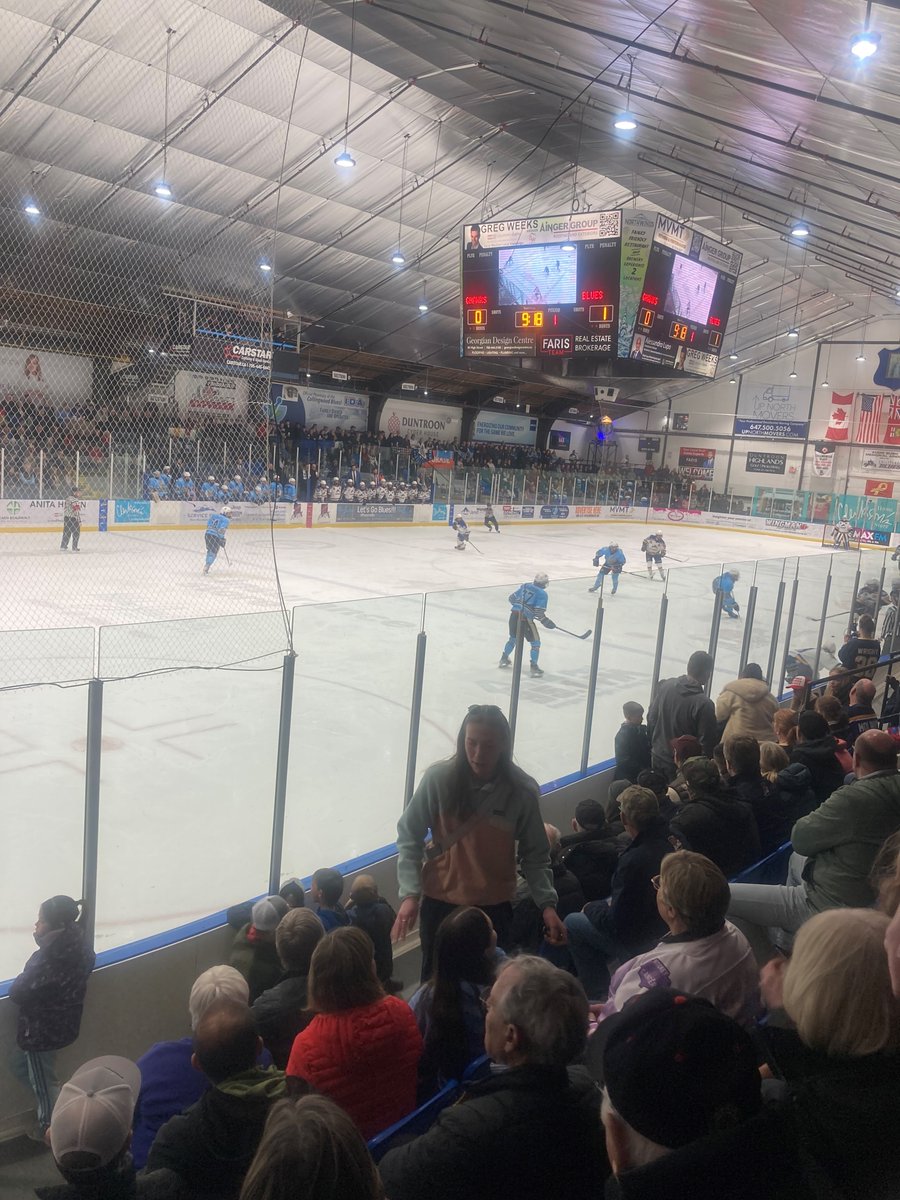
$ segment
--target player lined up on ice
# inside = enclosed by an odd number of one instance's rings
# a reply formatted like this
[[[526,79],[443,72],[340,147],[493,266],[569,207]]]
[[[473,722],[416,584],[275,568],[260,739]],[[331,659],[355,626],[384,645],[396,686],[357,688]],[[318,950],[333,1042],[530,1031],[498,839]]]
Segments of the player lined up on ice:
[[[665,578],[662,566],[662,559],[667,553],[666,543],[662,531],[656,531],[643,540],[641,548],[645,555],[648,578],[652,580],[654,576],[654,571],[658,571],[659,579],[664,582]]]
[[[205,540],[207,551],[203,573],[208,575],[210,567],[216,559],[220,549],[224,549],[226,542],[226,533],[229,527],[232,509],[226,504],[219,513],[213,512],[208,519],[205,536]]]
[[[616,541],[611,541],[608,545],[597,549],[593,559],[593,566],[598,567],[602,557],[604,561],[598,573],[594,585],[589,588],[588,592],[596,592],[600,587],[604,576],[612,574],[612,594],[616,594],[618,587],[619,577],[627,559]]]
[[[498,665],[502,668],[511,666],[510,655],[515,647],[520,619],[524,638],[530,645],[530,671],[532,676],[539,677],[545,674],[538,664],[541,645],[538,623],[549,629],[557,628],[554,622],[546,616],[548,597],[546,589],[550,580],[546,573],[540,572],[535,575],[533,582],[524,582],[508,597],[511,608],[509,619],[509,638],[505,645]]]
[[[470,532],[466,522],[460,515],[454,519],[452,527],[456,530],[457,540],[455,547],[456,550],[465,550],[470,537]]]
[[[724,572],[712,581],[712,592],[718,595],[721,607],[730,618],[738,619],[740,608],[734,596],[734,583],[741,577],[738,569],[731,569]]]
[[[489,532],[492,527],[499,534],[499,525],[495,516],[493,508],[491,504],[487,504],[485,510],[484,518],[483,522],[485,527]]]

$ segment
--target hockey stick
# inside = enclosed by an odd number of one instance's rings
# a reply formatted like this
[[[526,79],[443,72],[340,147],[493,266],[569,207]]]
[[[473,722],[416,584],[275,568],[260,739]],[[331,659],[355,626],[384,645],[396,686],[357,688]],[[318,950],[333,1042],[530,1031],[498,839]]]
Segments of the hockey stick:
[[[480,554],[483,556],[483,552],[480,550],[476,544],[470,541],[467,543]]]
[[[231,566],[231,560],[223,543],[222,550],[225,557],[227,565]]]
[[[591,637],[593,631],[589,629],[582,634],[578,634],[557,625],[553,627],[558,631],[581,640],[586,640]]]

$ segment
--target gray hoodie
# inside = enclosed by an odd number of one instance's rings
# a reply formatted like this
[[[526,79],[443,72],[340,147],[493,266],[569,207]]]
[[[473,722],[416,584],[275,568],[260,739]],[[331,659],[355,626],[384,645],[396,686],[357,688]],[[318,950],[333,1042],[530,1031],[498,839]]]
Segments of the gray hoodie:
[[[693,735],[699,739],[705,756],[710,756],[718,740],[715,706],[705,695],[703,685],[687,675],[660,681],[658,689],[647,714],[647,724],[651,742],[653,768],[664,772],[670,781],[675,775],[675,765],[670,746],[672,739],[685,735]]]

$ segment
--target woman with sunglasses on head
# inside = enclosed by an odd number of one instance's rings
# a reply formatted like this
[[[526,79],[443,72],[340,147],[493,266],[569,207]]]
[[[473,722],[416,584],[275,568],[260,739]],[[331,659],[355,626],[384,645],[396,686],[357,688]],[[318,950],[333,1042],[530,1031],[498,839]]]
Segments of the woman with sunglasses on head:
[[[392,935],[395,941],[409,934],[420,919],[423,982],[431,976],[433,938],[442,920],[458,906],[478,906],[489,916],[502,948],[510,927],[516,884],[517,843],[521,869],[535,904],[541,910],[547,939],[555,945],[565,942],[565,929],[556,911],[558,897],[553,885],[548,843],[540,810],[538,783],[512,762],[510,726],[497,705],[471,706],[459,730],[455,756],[429,766],[398,824],[398,872],[401,902]]]

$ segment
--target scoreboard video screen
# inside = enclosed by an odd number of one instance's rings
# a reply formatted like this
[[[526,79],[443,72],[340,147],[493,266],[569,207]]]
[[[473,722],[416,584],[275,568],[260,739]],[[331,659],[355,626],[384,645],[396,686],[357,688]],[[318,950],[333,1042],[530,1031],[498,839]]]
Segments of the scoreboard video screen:
[[[645,211],[628,210],[624,226],[622,209],[562,216],[473,223],[462,227],[461,353],[463,357],[559,357],[611,359],[621,356],[702,376],[715,375],[742,258],[739,252],[660,213],[654,228]]]
[[[607,356],[613,353],[617,335],[621,229],[621,211],[612,211],[474,224],[463,227],[461,354],[465,357],[500,356],[532,357],[592,355]]]
[[[631,343],[630,357],[701,376],[714,377],[721,353],[742,257],[738,252],[659,213],[649,256]]]

